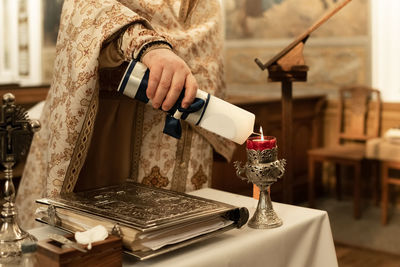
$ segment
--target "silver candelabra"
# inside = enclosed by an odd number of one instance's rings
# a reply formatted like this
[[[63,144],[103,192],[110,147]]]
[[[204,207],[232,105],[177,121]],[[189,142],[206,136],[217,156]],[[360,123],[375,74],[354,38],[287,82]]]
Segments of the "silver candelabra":
[[[29,120],[24,109],[19,106],[15,105],[15,97],[10,93],[3,95],[3,103],[0,112],[0,162],[4,168],[5,181],[3,191],[4,198],[1,212],[0,243],[0,263],[4,263],[12,260],[21,254],[21,243],[27,240],[36,240],[33,236],[21,229],[18,223],[17,216],[17,210],[15,206],[15,197],[16,191],[13,182],[13,165],[24,156],[29,149],[33,134],[40,129],[40,123],[36,120]]]
[[[285,169],[286,161],[285,159],[277,160],[277,147],[261,150],[247,149],[247,161],[243,168],[240,161],[234,162],[237,176],[243,180],[253,183],[260,189],[260,193],[257,208],[253,216],[248,223],[249,227],[258,229],[273,228],[278,227],[282,225],[282,220],[278,217],[273,208],[270,196],[270,186],[283,176]]]

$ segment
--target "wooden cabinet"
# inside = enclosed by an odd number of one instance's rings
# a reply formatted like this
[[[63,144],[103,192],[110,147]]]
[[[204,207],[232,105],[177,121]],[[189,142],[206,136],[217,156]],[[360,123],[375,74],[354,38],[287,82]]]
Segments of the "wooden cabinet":
[[[322,112],[325,102],[325,96],[317,95],[319,96],[309,96],[295,97],[293,101],[293,160],[294,176],[292,184],[293,190],[293,198],[296,203],[307,199],[307,150],[319,146],[322,141]],[[233,97],[227,100],[255,114],[256,118],[255,129],[258,129],[260,125],[263,127],[265,135],[272,135],[277,137],[278,147],[280,143],[284,142],[281,137],[281,99],[255,99],[247,98],[243,99]],[[233,162],[237,160],[244,163],[246,160],[245,144],[237,147],[231,163],[227,163],[219,155],[215,155],[214,159],[212,187],[218,189],[239,194],[252,196],[252,185],[242,180],[236,176]],[[272,186],[272,198],[277,201],[282,201],[283,183],[280,181]]]
[[[49,85],[45,85],[28,87],[21,87],[17,85],[0,85],[0,94],[1,98],[5,93],[13,93],[16,99],[16,104],[22,105],[25,106],[31,106],[45,99],[47,95],[49,89]]]

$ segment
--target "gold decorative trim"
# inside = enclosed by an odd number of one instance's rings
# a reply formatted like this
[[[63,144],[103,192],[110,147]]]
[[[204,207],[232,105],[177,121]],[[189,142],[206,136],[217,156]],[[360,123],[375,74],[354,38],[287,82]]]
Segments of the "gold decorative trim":
[[[208,173],[206,174],[208,178],[207,181],[209,187],[213,186],[212,185],[212,171],[214,159],[214,151],[211,145],[210,144],[211,148],[210,155],[210,159],[208,163],[209,169],[208,168]]]
[[[99,93],[97,89],[93,95],[87,112],[84,121],[82,128],[77,140],[65,177],[61,190],[62,193],[67,193],[72,192],[75,186],[79,176],[80,171],[85,161],[86,156],[88,151],[93,130],[99,102]]]
[[[160,167],[156,165],[154,166],[153,166],[149,175],[144,177],[142,183],[143,184],[154,187],[161,188],[168,186],[169,182],[168,178],[164,176],[161,175],[160,168]]]
[[[203,165],[202,167],[201,163],[198,169],[194,175],[192,176],[191,181],[192,185],[194,186],[195,190],[198,190],[202,188],[204,184],[206,184],[209,180],[209,176],[207,176],[203,170]]]
[[[132,142],[132,149],[131,147],[132,155],[130,175],[130,177],[126,180],[136,182],[138,181],[139,171],[139,165],[141,150],[143,130],[144,114],[145,104],[138,101],[136,101],[136,109],[132,133],[133,131]]]
[[[181,192],[185,192],[186,188],[186,179],[187,181],[189,162],[191,145],[192,141],[193,131],[186,122],[182,122],[183,134],[181,138],[177,144],[176,156],[176,160],[173,173],[173,176],[171,180],[171,190]]]

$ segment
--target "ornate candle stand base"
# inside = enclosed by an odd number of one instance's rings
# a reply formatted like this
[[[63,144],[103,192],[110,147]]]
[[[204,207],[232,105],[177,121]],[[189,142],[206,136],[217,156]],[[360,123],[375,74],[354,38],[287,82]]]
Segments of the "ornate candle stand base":
[[[3,190],[4,198],[4,203],[1,211],[0,244],[0,265],[4,263],[14,262],[16,258],[21,255],[21,244],[25,241],[36,241],[36,238],[23,230],[19,227],[17,217],[17,210],[15,206],[15,188],[13,182],[12,168],[16,162],[24,156],[28,150],[32,139],[33,133],[40,129],[40,123],[35,120],[28,120],[26,113],[23,109],[14,104],[15,100],[14,96],[8,93],[3,96],[3,104],[0,111],[0,141],[1,145],[0,150],[0,163],[4,166],[5,182]]]
[[[37,241],[35,237],[26,232],[19,227],[17,217],[17,211],[14,203],[15,193],[15,189],[12,180],[12,173],[11,164],[4,163],[5,167],[6,167],[5,174],[6,181],[4,187],[4,193],[6,202],[3,204],[3,208],[1,212],[0,242],[0,265],[6,263],[12,263],[17,260],[21,253],[21,246],[23,242],[28,241]]]
[[[239,161],[234,162],[236,169],[237,176],[243,180],[251,182],[260,188],[259,201],[255,213],[248,223],[249,227],[259,229],[274,228],[282,225],[282,220],[277,215],[273,209],[269,191],[271,185],[284,175],[284,168],[287,161],[283,159],[279,160],[277,158],[277,147],[270,149],[261,150],[246,149],[247,153],[247,161],[244,167],[242,167]]]

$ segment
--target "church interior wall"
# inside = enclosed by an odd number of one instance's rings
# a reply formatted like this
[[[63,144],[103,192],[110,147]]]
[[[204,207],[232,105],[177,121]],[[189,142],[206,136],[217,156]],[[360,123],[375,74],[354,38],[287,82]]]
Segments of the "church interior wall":
[[[280,83],[267,83],[267,73],[260,70],[253,60],[257,58],[264,62],[271,58],[337,3],[339,0],[307,0],[307,4],[299,4],[298,0],[224,0],[225,12],[226,41],[225,48],[225,65],[226,81],[228,89],[228,98],[237,98],[250,99],[260,97],[264,99],[278,99],[280,95]],[[374,40],[371,29],[371,0],[358,0],[352,2],[313,33],[307,42],[304,51],[305,60],[310,69],[307,82],[294,83],[294,97],[307,97],[315,95],[327,95],[327,104],[323,112],[323,140],[321,145],[328,145],[335,142],[337,107],[337,90],[342,86],[355,84],[372,85],[372,80],[371,47]],[[43,25],[41,59],[41,84],[47,85],[51,83],[52,65],[55,55],[55,47],[57,32],[57,13],[61,10],[62,0],[41,0],[44,18]],[[381,132],[400,125],[400,110],[395,103],[385,103],[383,107]],[[23,96],[23,101],[31,105],[38,100],[37,90],[33,90]],[[2,3],[14,3],[8,0]],[[325,173],[329,173],[329,166]],[[1,88],[8,89],[7,85]],[[21,100],[21,95],[16,98]],[[42,91],[40,95],[44,97]]]
[[[238,95],[280,95],[280,84],[267,83],[267,72],[262,72],[254,62],[254,58],[259,58],[262,62],[266,62],[286,46],[294,39],[308,28],[323,15],[339,2],[335,0],[310,0],[305,4],[301,4],[296,0],[269,0],[265,1],[225,0],[226,18],[226,77],[229,94]],[[351,2],[314,32],[307,41],[304,50],[305,63],[310,67],[307,83],[294,83],[294,95],[326,94],[330,98],[336,98],[336,92],[339,87],[351,84],[371,85],[371,39],[369,26],[370,20],[370,0],[359,0]]]

